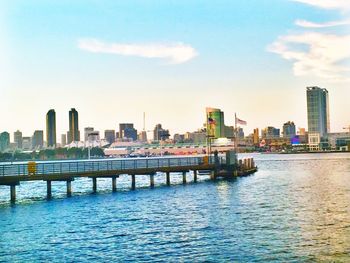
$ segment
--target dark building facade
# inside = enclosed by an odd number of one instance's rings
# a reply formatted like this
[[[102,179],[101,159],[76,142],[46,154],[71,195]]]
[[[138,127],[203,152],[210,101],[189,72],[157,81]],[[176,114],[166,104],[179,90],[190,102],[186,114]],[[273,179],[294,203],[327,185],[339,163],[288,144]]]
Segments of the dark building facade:
[[[47,147],[55,147],[56,143],[56,115],[55,110],[51,109],[52,110],[49,110],[46,116],[46,133]]]
[[[44,141],[43,143],[44,132],[41,130],[36,130],[33,135],[32,140],[32,148],[35,149],[42,149],[43,147]],[[55,145],[54,143],[53,147]]]
[[[287,138],[291,138],[295,136],[296,136],[296,128],[294,122],[289,121],[285,123],[284,122],[283,129],[283,137]]]
[[[68,144],[69,144],[74,141],[80,141],[80,135],[79,126],[78,113],[75,108],[72,108],[69,112],[69,132],[67,133],[68,137]]]

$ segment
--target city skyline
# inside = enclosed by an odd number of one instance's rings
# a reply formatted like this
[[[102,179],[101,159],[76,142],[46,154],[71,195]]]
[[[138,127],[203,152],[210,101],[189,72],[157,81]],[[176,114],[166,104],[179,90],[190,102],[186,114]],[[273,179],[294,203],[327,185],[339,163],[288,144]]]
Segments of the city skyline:
[[[0,130],[9,131],[11,135],[18,129],[25,134],[31,134],[35,129],[45,130],[45,124],[41,118],[50,108],[57,111],[57,135],[68,131],[66,111],[72,107],[79,110],[81,127],[93,126],[97,130],[116,129],[118,123],[132,122],[141,129],[145,111],[147,129],[152,129],[157,123],[161,123],[175,134],[194,130],[203,125],[202,110],[208,106],[225,111],[226,125],[233,125],[235,112],[248,121],[247,130],[268,125],[281,127],[284,122],[292,119],[298,127],[307,127],[305,86],[317,86],[328,89],[330,96],[330,107],[331,131],[342,131],[350,122],[347,110],[349,94],[349,25],[348,20],[349,10],[343,0],[329,2],[303,0],[267,1],[263,3],[256,0],[251,2],[241,1],[197,4],[193,2],[162,3],[150,2],[138,3],[136,8],[131,8],[136,3],[116,3],[106,0],[102,6],[93,1],[77,1],[73,4],[68,1],[50,4],[44,2],[24,1],[1,3],[0,68],[3,73],[0,77],[2,95],[0,99],[0,109],[3,113]],[[155,54],[151,54],[154,49],[158,50]],[[48,20],[49,26],[43,26]]]

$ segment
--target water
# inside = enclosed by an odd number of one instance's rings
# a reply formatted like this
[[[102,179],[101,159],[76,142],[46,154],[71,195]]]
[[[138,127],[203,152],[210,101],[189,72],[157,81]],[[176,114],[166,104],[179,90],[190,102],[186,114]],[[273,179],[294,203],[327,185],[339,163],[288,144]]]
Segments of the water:
[[[137,180],[137,191],[130,191],[130,182],[128,177],[118,179],[119,192],[111,194],[111,179],[98,180],[99,193],[95,195],[91,194],[91,181],[87,179],[80,179],[73,182],[73,198],[65,198],[65,183],[53,183],[53,201],[45,201],[46,185],[42,182],[33,182],[23,183],[18,189],[19,203],[12,207],[8,202],[9,194],[8,187],[0,187],[0,262],[46,261],[61,262],[87,262],[164,261],[168,262],[209,261],[221,262],[234,261],[245,262],[270,261],[329,261],[350,262],[350,154],[341,154],[253,155],[260,170],[254,175],[230,181],[208,181],[208,176],[201,176],[201,183],[181,185],[181,175],[173,176],[172,187],[164,187],[165,179],[162,175],[156,176],[156,189],[148,189],[149,180],[147,176]]]

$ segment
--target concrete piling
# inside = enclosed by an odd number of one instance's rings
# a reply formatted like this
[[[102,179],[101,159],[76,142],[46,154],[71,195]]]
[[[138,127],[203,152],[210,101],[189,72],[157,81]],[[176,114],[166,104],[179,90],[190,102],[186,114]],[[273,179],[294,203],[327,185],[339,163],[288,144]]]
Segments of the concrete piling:
[[[117,184],[116,177],[112,177],[112,191],[115,192],[116,192],[117,188]]]
[[[186,184],[187,180],[186,182],[186,172],[184,171],[182,172],[183,178],[183,184]]]
[[[52,182],[51,181],[47,181],[47,199],[51,199],[52,197]]]
[[[132,180],[131,187],[132,190],[135,190],[136,186],[136,178],[134,174],[132,175],[131,176]]]
[[[16,185],[10,185],[10,195],[11,201],[13,204],[16,200]]]
[[[166,182],[167,186],[170,186],[170,172],[166,172]]]
[[[66,183],[67,187],[67,196],[70,197],[72,196],[72,191],[71,182],[69,179]]]
[[[198,180],[197,176],[198,178],[197,170],[194,170],[194,182],[197,183],[197,178]]]
[[[95,177],[92,178],[93,186],[93,193],[96,193],[97,191],[97,178]]]
[[[154,181],[154,174],[150,174],[150,187],[153,188],[155,184]]]

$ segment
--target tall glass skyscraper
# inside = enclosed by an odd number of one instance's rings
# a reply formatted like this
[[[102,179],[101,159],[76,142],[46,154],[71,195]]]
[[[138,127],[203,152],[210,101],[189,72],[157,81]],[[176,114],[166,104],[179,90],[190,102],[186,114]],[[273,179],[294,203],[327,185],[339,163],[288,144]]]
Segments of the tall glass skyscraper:
[[[224,118],[224,114],[220,109],[212,108],[206,108],[206,112],[207,118],[206,122],[207,128],[207,135],[214,138],[218,138],[225,137],[225,129]]]
[[[69,126],[68,139],[68,143],[70,143],[74,141],[80,141],[80,133],[78,123],[78,113],[75,108],[72,108],[69,112]]]
[[[51,109],[52,110],[49,110],[46,116],[46,134],[47,146],[50,147],[55,147],[56,143],[56,117],[55,110]]]
[[[330,131],[329,108],[328,90],[316,87],[307,87],[307,102],[308,124],[308,130],[309,134],[318,134],[322,137],[326,136]]]

